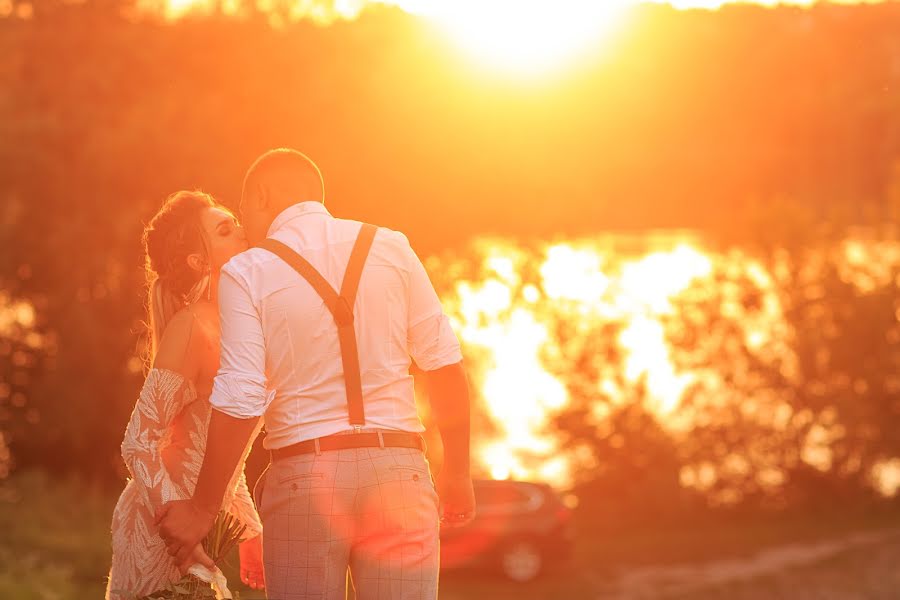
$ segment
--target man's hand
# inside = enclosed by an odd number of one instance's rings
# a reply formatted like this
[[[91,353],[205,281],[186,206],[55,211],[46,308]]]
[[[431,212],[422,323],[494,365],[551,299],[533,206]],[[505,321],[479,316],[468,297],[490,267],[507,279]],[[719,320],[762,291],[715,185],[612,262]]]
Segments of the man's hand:
[[[240,572],[240,578],[247,585],[253,589],[258,590],[265,589],[265,583],[264,570],[262,558],[262,547],[261,536],[257,536],[239,544]]]
[[[166,503],[157,509],[155,517],[155,523],[159,528],[161,537],[166,543],[169,554],[173,556],[176,564],[180,565],[188,559],[196,546],[200,543],[210,530],[215,521],[215,514],[200,508],[191,500],[179,500]]]
[[[473,485],[469,473],[457,474],[448,473],[443,470],[439,474],[436,481],[440,503],[441,525],[449,527],[460,527],[466,525],[474,519],[476,511],[476,506]]]

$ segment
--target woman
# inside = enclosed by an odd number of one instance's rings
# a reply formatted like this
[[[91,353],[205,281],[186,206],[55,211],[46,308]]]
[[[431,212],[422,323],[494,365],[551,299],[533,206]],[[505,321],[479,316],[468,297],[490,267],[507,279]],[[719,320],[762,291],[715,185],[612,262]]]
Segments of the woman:
[[[218,317],[215,297],[220,269],[231,257],[247,249],[246,239],[233,214],[202,192],[179,192],[170,196],[145,229],[143,238],[149,287],[150,368],[129,423],[120,449],[131,476],[117,504],[112,519],[113,556],[106,599],[119,600],[121,591],[144,596],[179,580],[190,564],[210,562],[199,545],[187,565],[175,565],[154,523],[154,510],[166,501],[189,498],[193,493],[205,451],[207,427],[211,410],[208,400],[219,362]],[[250,496],[242,468],[238,468],[223,506],[247,526],[240,548],[241,580],[254,589],[264,588],[261,542],[262,527]]]

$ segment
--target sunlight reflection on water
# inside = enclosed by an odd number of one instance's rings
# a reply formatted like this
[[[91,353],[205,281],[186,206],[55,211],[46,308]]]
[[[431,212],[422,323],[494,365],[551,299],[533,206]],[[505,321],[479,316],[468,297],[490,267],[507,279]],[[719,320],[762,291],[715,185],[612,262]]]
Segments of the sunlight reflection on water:
[[[880,286],[893,284],[891,274],[900,262],[900,243],[847,239],[821,256],[810,255],[805,265],[792,264],[787,254],[774,253],[766,262],[738,248],[714,249],[697,236],[681,232],[638,236],[613,236],[532,243],[497,238],[477,240],[468,249],[429,258],[427,265],[464,349],[471,376],[486,422],[478,433],[475,452],[486,474],[496,478],[540,479],[564,488],[573,484],[576,469],[586,468],[570,453],[561,453],[553,418],[576,402],[594,402],[594,414],[600,420],[618,405],[631,401],[636,388],[643,389],[645,404],[674,439],[685,439],[698,424],[705,424],[716,412],[736,404],[743,418],[777,430],[794,427],[811,417],[795,414],[788,386],[798,384],[799,370],[794,329],[785,317],[788,279],[807,278],[803,293],[813,297],[824,292],[813,283],[821,267],[833,261],[841,277],[865,294]],[[841,436],[836,424],[823,422],[811,428],[800,458],[821,471],[830,468],[830,444]],[[682,470],[681,484],[697,488],[712,487],[723,469],[750,471],[745,458],[734,454],[723,466],[693,465]],[[741,396],[741,389],[756,389],[748,358],[770,369],[787,383],[785,390],[763,389]],[[777,487],[785,479],[777,462],[753,465],[759,486]]]

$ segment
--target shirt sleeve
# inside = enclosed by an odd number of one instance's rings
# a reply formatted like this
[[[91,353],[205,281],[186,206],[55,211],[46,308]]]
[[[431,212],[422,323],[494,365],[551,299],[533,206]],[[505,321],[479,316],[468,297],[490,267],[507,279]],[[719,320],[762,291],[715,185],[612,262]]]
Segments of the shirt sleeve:
[[[407,344],[410,356],[422,370],[429,371],[460,362],[462,357],[459,341],[452,329],[448,318],[444,313],[438,297],[423,265],[407,242],[409,275],[409,294]]]
[[[222,271],[219,286],[219,304],[221,333],[220,346],[220,368],[214,380],[210,401],[214,409],[236,418],[254,418],[262,416],[275,395],[267,391],[265,372],[265,341],[259,312],[253,303],[249,289],[245,281],[226,266]]]

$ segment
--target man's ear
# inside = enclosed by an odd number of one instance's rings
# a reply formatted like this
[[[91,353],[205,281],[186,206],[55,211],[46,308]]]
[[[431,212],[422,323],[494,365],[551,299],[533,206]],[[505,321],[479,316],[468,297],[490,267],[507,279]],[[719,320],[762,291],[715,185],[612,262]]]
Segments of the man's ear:
[[[189,267],[193,270],[201,273],[206,270],[206,261],[202,254],[197,253],[193,253],[188,255],[186,260]]]

